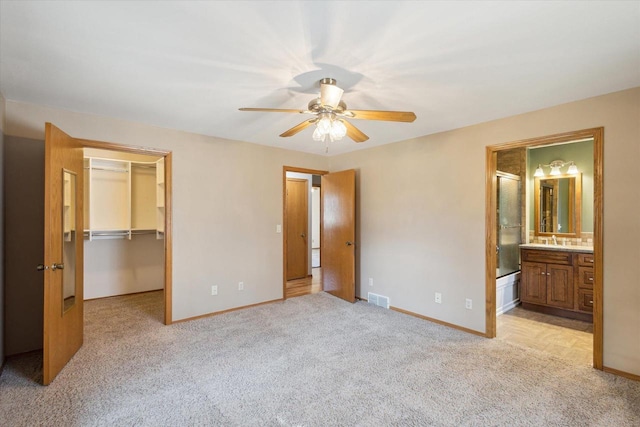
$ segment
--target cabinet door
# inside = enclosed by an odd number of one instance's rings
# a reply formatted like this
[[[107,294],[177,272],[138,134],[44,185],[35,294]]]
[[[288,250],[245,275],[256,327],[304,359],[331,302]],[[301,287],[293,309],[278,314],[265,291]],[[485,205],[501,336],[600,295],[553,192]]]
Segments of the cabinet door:
[[[547,304],[547,288],[546,284],[547,280],[546,271],[546,264],[540,263],[524,262],[522,265],[522,276],[521,300],[528,303]]]
[[[572,309],[574,308],[574,295],[573,272],[573,267],[569,266],[552,264],[547,264],[547,304],[556,307]]]

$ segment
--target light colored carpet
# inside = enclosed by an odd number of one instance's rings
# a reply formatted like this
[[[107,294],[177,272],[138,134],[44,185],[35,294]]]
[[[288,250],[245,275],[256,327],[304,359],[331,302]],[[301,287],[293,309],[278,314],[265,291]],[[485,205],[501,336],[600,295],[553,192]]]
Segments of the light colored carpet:
[[[161,293],[152,293],[87,302],[86,309],[85,345],[49,387],[40,386],[39,356],[35,355],[10,359],[0,379],[0,426],[64,425],[69,426],[129,425],[158,426],[214,425],[297,426],[360,425],[365,426],[407,425],[460,426],[640,426],[640,384],[501,341],[481,338],[362,302],[351,304],[322,293],[169,326],[161,325]]]

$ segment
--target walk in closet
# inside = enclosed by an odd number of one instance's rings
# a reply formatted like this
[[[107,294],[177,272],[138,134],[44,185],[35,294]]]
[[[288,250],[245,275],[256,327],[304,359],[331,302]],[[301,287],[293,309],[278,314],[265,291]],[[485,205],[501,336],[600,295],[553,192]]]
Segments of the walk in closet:
[[[84,297],[90,299],[163,289],[164,279],[164,158],[87,148],[84,153]]]

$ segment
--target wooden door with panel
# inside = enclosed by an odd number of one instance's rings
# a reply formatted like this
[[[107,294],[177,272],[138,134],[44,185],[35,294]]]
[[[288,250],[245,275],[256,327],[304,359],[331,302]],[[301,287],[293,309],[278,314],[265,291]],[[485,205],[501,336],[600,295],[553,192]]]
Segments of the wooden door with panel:
[[[290,280],[308,277],[308,217],[309,213],[308,206],[308,181],[304,179],[292,178],[286,178],[286,216],[287,264],[286,280]]]
[[[322,243],[323,253],[322,264],[323,290],[350,302],[355,302],[355,235],[356,224],[355,169],[327,174],[322,176],[321,192],[322,206]]]
[[[44,264],[39,267],[44,273],[43,360],[43,385],[49,385],[83,344],[83,218],[83,155],[81,143],[49,123],[45,124],[45,191]]]

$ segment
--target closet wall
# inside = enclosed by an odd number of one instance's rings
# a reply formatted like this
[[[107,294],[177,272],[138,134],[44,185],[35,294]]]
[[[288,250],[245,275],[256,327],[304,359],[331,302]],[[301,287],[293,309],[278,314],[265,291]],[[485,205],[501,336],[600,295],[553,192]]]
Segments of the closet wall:
[[[163,289],[164,285],[164,177],[163,159],[157,157],[86,148],[84,152],[85,159],[84,180],[84,299],[90,299]]]

